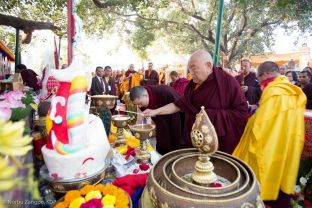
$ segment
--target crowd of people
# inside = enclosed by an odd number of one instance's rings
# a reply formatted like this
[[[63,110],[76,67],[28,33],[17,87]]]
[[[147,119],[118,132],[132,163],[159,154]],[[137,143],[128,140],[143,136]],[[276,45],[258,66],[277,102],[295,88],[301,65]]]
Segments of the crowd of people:
[[[250,61],[246,59],[241,61],[241,68],[238,74],[232,74],[220,67],[214,65],[210,54],[204,50],[198,50],[192,54],[188,62],[188,78],[182,77],[174,70],[169,73],[171,82],[165,83],[166,68],[156,71],[152,62],[148,63],[148,69],[136,71],[134,65],[130,64],[127,71],[113,71],[110,66],[96,67],[90,91],[90,95],[115,95],[121,97],[128,93],[131,100],[143,113],[145,117],[151,117],[156,125],[156,150],[162,154],[181,148],[192,147],[190,136],[192,128],[196,115],[204,105],[209,118],[214,126],[219,140],[219,150],[232,154],[248,163],[254,171],[261,186],[261,197],[269,207],[290,207],[290,196],[294,190],[304,139],[304,109],[312,109],[312,100],[311,67],[306,67],[301,71],[296,69],[291,61],[285,66],[280,67],[273,62],[267,61],[258,66],[256,71],[252,70]],[[37,86],[32,86],[35,75],[23,65],[16,67],[22,75],[24,83],[36,90]],[[107,109],[99,112],[108,135],[110,130],[110,117],[114,112]]]

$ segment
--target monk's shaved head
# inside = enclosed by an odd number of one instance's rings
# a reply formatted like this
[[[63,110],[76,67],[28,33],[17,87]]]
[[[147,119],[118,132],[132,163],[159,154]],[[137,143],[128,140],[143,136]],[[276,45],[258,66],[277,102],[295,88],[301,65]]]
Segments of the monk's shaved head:
[[[270,78],[275,77],[279,75],[279,68],[277,64],[271,61],[266,61],[259,65],[257,72],[257,76],[258,80],[260,83]]]
[[[130,100],[133,101],[138,98],[140,98],[145,92],[146,94],[146,89],[142,86],[135,86],[137,87],[133,87],[130,91]]]
[[[141,107],[147,107],[149,103],[149,96],[147,90],[142,86],[135,86],[137,87],[133,87],[130,91],[130,100],[136,105],[140,108]]]
[[[206,51],[202,49],[194,52],[191,56],[188,63],[188,67],[192,76],[194,84],[195,83],[201,83],[205,81],[212,72],[213,65],[212,62],[212,58],[210,54]]]
[[[279,68],[277,64],[271,61],[265,61],[267,62],[263,62],[260,66],[259,64],[258,70],[258,74],[261,74],[265,72],[278,72],[279,70]]]
[[[200,62],[205,63],[209,62],[212,63],[212,58],[210,54],[206,51],[202,49],[196,51],[191,55],[190,60],[191,61],[193,59],[195,59]]]

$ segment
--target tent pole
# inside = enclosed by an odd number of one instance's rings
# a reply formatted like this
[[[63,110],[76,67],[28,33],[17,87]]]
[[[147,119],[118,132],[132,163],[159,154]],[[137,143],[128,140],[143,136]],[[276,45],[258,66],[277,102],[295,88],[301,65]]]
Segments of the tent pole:
[[[218,13],[217,25],[216,34],[216,38],[214,50],[214,57],[213,61],[214,65],[218,66],[218,58],[219,52],[220,40],[222,24],[222,20],[224,7],[224,0],[219,0]]]

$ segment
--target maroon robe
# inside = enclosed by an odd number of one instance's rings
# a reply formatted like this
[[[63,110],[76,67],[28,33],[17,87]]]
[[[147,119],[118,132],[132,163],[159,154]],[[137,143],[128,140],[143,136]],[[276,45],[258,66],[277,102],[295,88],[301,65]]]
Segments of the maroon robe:
[[[209,117],[216,130],[219,141],[219,150],[226,152],[231,154],[237,145],[244,130],[247,120],[247,103],[238,83],[232,76],[225,72],[220,68],[213,67],[213,72],[195,91],[196,84],[192,79],[185,89],[184,96],[174,103],[181,111],[185,112],[185,117],[186,128],[184,137],[185,147],[192,147],[190,136],[192,126],[195,121],[196,114],[199,113],[201,106],[204,106]]]
[[[40,90],[40,88],[38,82],[37,76],[38,76],[33,70],[29,69],[25,69],[20,72],[24,83],[27,86],[33,88],[33,89],[35,92],[39,90]]]
[[[308,83],[310,84],[308,84],[303,88],[302,89],[302,90],[305,94],[307,98],[306,109],[312,109],[312,84]]]
[[[247,101],[248,101],[250,105],[255,104],[257,104],[259,100],[261,95],[261,91],[260,86],[256,78],[256,74],[254,72],[250,72],[247,76],[244,77],[244,86],[248,86],[248,89],[246,93],[245,91],[245,97]],[[242,76],[239,75],[235,77],[239,84],[242,83]]]
[[[189,82],[190,81],[185,78],[179,78],[179,79],[172,83],[170,83],[170,86],[174,88],[181,97],[184,93],[186,87]]]
[[[146,86],[153,85],[158,85],[159,81],[159,77],[158,73],[154,70],[152,70],[149,76],[149,71],[147,70],[145,71],[145,75],[144,79],[145,83]]]
[[[180,112],[168,115],[159,115],[152,118],[156,125],[156,149],[160,154],[164,154],[171,151],[179,149],[182,137],[182,124],[180,116]],[[145,108],[141,108],[142,112],[146,109],[156,109],[178,100],[179,96],[175,90],[169,86],[163,85],[156,85],[152,86],[145,86],[149,95],[149,105]]]

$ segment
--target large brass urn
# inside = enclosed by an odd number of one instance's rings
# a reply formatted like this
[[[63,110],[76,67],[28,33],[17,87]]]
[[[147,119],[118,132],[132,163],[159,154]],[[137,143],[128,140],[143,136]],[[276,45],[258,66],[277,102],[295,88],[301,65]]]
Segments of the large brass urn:
[[[154,166],[149,175],[146,186],[141,199],[141,207],[146,208],[161,208],[165,207],[176,208],[188,208],[193,207],[204,208],[208,207],[219,208],[254,208],[265,207],[260,197],[259,185],[253,172],[249,166],[241,160],[223,152],[217,151],[218,147],[218,139],[215,130],[206,113],[203,107],[197,115],[191,133],[192,144],[196,148],[190,149],[183,149],[167,153]]]

